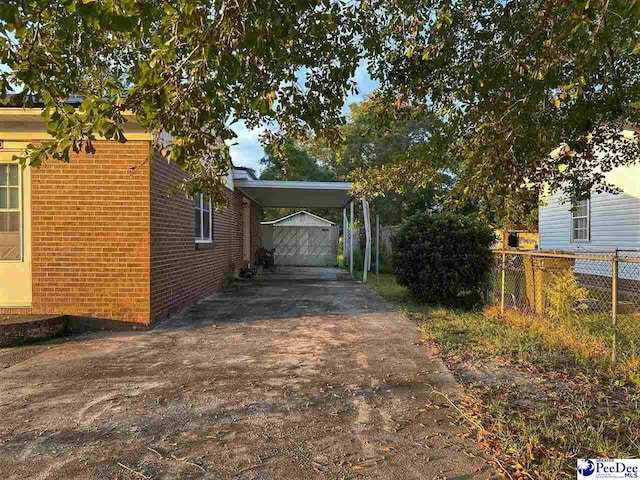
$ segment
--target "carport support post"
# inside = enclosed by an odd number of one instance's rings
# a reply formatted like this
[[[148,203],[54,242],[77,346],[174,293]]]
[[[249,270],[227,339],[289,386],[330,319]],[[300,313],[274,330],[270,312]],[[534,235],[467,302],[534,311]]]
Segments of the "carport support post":
[[[379,274],[380,254],[380,221],[379,214],[376,214],[376,282],[379,282]]]
[[[350,270],[350,274],[353,275],[353,238],[354,216],[354,204],[351,200],[350,207],[350,215],[349,238],[349,254]]]
[[[343,240],[342,244],[343,252],[342,250],[343,258],[343,266],[346,266],[347,256],[348,251],[347,242],[348,222],[346,210],[346,206],[344,209],[343,207]]]
[[[362,199],[363,215],[364,219],[365,231],[366,242],[364,259],[363,266],[363,275],[362,279],[363,283],[367,283],[368,273],[369,269],[370,271],[371,253],[371,224],[369,204],[367,200],[364,198]]]

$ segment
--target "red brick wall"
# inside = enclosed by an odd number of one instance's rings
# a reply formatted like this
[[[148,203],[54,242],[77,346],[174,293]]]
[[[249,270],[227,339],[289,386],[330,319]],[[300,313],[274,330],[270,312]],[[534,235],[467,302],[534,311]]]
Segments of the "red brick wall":
[[[149,143],[145,141],[131,141],[124,145],[107,141],[94,143],[97,151],[94,155],[81,154],[74,156],[69,164],[51,160],[45,166],[32,169],[32,254],[33,300],[31,309],[13,309],[14,313],[37,313],[62,314],[136,322],[147,323],[150,316],[149,293],[149,169],[147,163]],[[11,313],[10,309],[0,309],[0,313]]]
[[[252,201],[251,206],[251,239],[250,243],[251,247],[251,259],[252,263],[255,262],[256,252],[257,249],[262,246],[262,227],[260,223],[262,218],[262,209]]]
[[[211,293],[223,284],[224,274],[242,266],[242,193],[227,191],[230,206],[224,211],[213,215],[213,245],[194,244],[193,201],[182,194],[168,196],[168,189],[184,176],[179,168],[156,155],[155,161],[148,163],[149,141],[131,141],[124,145],[113,142],[96,142],[96,155],[76,155],[69,164],[51,160],[43,167],[32,170],[32,248],[33,308],[0,309],[0,313],[32,313],[61,314],[148,324],[163,319]],[[251,233],[252,259],[260,240],[260,215],[256,204],[251,202]]]
[[[194,229],[193,200],[180,193],[172,196],[167,195],[169,188],[185,176],[180,169],[157,155],[151,167],[151,321],[162,320],[205,296],[209,295],[222,285],[225,273],[239,268],[242,263],[243,251],[242,204],[243,196],[240,192],[227,190],[229,205],[223,212],[214,213],[213,226],[213,245],[194,244]],[[257,216],[256,206],[252,203],[252,209]],[[261,231],[257,228],[256,235]]]

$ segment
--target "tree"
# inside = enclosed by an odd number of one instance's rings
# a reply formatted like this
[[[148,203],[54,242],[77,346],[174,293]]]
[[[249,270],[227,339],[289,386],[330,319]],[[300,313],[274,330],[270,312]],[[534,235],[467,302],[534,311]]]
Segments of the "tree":
[[[550,0],[516,1],[477,0],[431,0],[423,2],[396,2],[392,8],[387,1],[374,2],[380,23],[368,43],[375,46],[370,57],[372,74],[381,81],[382,89],[397,98],[399,105],[411,105],[415,110],[438,114],[450,128],[451,152],[457,160],[460,174],[454,193],[465,201],[472,200],[481,207],[501,212],[506,224],[523,215],[522,206],[536,202],[543,183],[552,190],[563,189],[567,197],[582,198],[591,191],[616,190],[604,180],[604,174],[616,166],[635,162],[639,154],[636,142],[621,141],[620,133],[625,122],[637,123],[640,94],[639,20],[640,3],[626,0],[584,0],[561,2]],[[431,159],[426,157],[411,171],[393,166],[403,164],[399,161],[379,169],[394,172],[390,178],[400,185],[415,181],[416,172],[426,172],[426,179],[431,176]],[[358,182],[363,190],[374,191],[378,187],[370,182],[371,171]],[[561,145],[566,147],[554,156],[549,154]]]
[[[268,144],[265,157],[260,161],[264,167],[260,176],[260,180],[303,181],[335,181],[335,173],[315,157],[311,155],[305,145],[299,142],[287,142],[284,146],[285,154],[279,154],[275,155]],[[311,208],[306,210],[341,225],[342,220],[342,212],[335,209]],[[267,208],[265,212],[265,219],[270,220],[276,219],[300,210],[296,208]]]
[[[218,203],[224,202],[223,179],[230,166],[226,142],[234,137],[232,122],[243,120],[251,127],[273,122],[281,129],[266,137],[277,153],[284,156],[286,139],[321,133],[331,145],[337,141],[344,97],[354,89],[352,78],[359,62],[367,56],[370,72],[400,112],[409,106],[418,121],[429,121],[456,161],[458,199],[501,212],[506,219],[516,218],[521,207],[536,198],[543,183],[579,199],[593,190],[613,190],[603,175],[615,166],[634,162],[638,155],[637,143],[618,141],[622,124],[638,121],[640,58],[639,35],[640,3],[633,0],[456,0],[397,1],[301,0],[248,1],[204,0],[20,0],[0,5],[0,62],[9,68],[0,72],[0,98],[6,99],[11,84],[21,88],[21,100],[28,105],[35,97],[44,103],[44,117],[53,140],[30,146],[21,162],[38,166],[48,157],[68,162],[70,151],[93,151],[92,142],[99,137],[126,141],[123,112],[131,111],[142,126],[157,134],[156,146],[191,175],[181,186],[186,192],[205,191]],[[388,162],[360,172],[355,191],[371,193],[429,184],[438,170],[443,145],[425,142],[429,155],[391,156]],[[82,97],[78,109],[64,102],[70,96]],[[174,137],[169,146],[160,143],[161,131]],[[565,146],[556,156],[548,154],[560,145]]]
[[[286,155],[274,155],[268,147],[266,151],[266,156],[262,158],[260,162],[264,167],[259,178],[265,180],[304,181],[335,181],[335,175],[328,167],[322,164],[314,157],[309,153],[303,144],[289,142],[285,145]]]
[[[204,191],[217,203],[224,203],[224,177],[230,165],[226,142],[235,136],[230,123],[243,120],[251,127],[275,121],[284,134],[327,128],[339,124],[344,97],[355,88],[351,79],[360,59],[362,31],[369,22],[366,8],[341,0],[276,0],[272,1],[180,0],[23,0],[0,4],[0,62],[9,68],[0,70],[0,98],[6,102],[12,85],[21,90],[17,99],[28,107],[36,100],[43,103],[43,115],[52,140],[29,146],[21,162],[37,167],[47,158],[69,161],[71,152],[94,151],[93,142],[99,137],[126,142],[124,112],[132,112],[143,127],[156,134],[155,146],[191,176],[179,186],[189,193]],[[168,146],[160,141],[160,132],[169,133],[174,139]],[[82,103],[76,108],[64,100],[78,96]]]
[[[307,147],[333,170],[338,178],[356,181],[354,193],[368,196],[376,212],[381,215],[382,223],[393,225],[417,211],[441,207],[453,182],[455,166],[445,147],[449,144],[443,122],[436,116],[423,115],[410,107],[399,107],[395,105],[395,100],[376,91],[363,101],[350,105],[350,114],[345,124],[338,129],[343,140],[340,144],[333,147],[325,143],[322,137],[313,138]],[[417,176],[412,174],[416,168],[422,169]],[[402,178],[401,182],[396,181],[396,177]]]

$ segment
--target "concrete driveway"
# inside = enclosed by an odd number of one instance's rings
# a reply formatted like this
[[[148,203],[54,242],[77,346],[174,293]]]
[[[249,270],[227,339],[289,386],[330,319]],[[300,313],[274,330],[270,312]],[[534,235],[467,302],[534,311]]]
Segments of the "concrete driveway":
[[[455,399],[460,393],[452,375],[427,346],[419,345],[417,327],[372,292],[337,269],[288,269],[221,291],[150,332],[84,335],[32,346],[0,350],[0,479],[304,479],[319,478],[446,479],[491,478],[492,473],[466,428],[456,425],[457,413],[433,387]]]

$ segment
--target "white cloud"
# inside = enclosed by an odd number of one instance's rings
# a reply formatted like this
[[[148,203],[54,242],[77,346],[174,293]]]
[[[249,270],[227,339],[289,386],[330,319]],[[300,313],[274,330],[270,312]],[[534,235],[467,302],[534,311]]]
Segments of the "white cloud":
[[[235,166],[239,166],[253,168],[258,172],[261,168],[260,161],[264,156],[264,151],[260,142],[259,137],[265,130],[263,127],[255,129],[248,129],[243,122],[238,122],[231,127],[238,137],[232,141],[237,145],[231,145],[230,150],[232,160]]]

